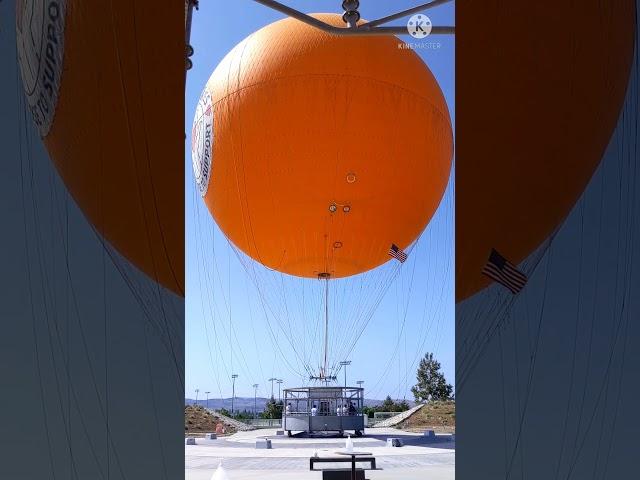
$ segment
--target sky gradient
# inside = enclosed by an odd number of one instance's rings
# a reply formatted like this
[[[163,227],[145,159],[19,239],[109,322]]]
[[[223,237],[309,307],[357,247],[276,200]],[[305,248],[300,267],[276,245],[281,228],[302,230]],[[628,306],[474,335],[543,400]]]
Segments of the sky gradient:
[[[255,286],[210,215],[196,190],[191,166],[190,133],[195,107],[203,87],[218,63],[230,49],[251,33],[284,16],[248,0],[233,2],[201,2],[200,11],[194,12],[191,42],[195,49],[193,69],[188,73],[185,103],[185,177],[186,259],[186,396],[194,398],[196,388],[216,398],[231,396],[231,373],[237,373],[236,396],[253,396],[253,383],[259,384],[258,397],[271,394],[270,377],[283,378],[283,386],[301,386],[306,380],[295,373],[297,359],[275,327],[267,321]],[[415,382],[415,369],[420,357],[428,351],[434,351],[450,384],[454,382],[454,344],[453,255],[454,249],[453,186],[451,181],[439,209],[388,290],[348,358],[352,362],[347,371],[349,385],[363,379],[367,398],[394,397],[412,399],[410,388]],[[439,42],[436,49],[416,48],[417,52],[429,67],[440,84],[455,125],[454,80],[454,40],[452,36],[433,36],[417,42],[407,35],[402,38],[411,43]],[[390,7],[378,2],[362,2],[361,12],[364,19],[378,18],[418,3],[410,1],[397,1]],[[445,5],[427,12],[435,25],[454,25],[454,5]],[[328,11],[327,2],[291,1],[289,5],[307,12]],[[305,334],[306,324],[300,323],[294,327],[297,337],[292,342],[313,342]],[[332,337],[339,340],[340,319],[334,319],[339,331]],[[341,2],[335,2],[334,11],[338,12]],[[339,377],[342,384],[345,375],[341,370]],[[406,19],[392,23],[405,25]]]

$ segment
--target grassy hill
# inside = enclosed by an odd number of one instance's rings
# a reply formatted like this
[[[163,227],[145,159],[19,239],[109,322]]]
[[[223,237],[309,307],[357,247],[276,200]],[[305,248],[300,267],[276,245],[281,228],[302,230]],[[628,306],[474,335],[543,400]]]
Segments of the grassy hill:
[[[204,407],[200,406],[187,405],[185,408],[185,436],[202,436],[206,433],[209,432],[215,433],[217,424],[219,423],[223,423],[226,433],[227,434],[231,434],[236,432],[235,428],[232,426],[220,421],[218,417],[209,413]]]
[[[434,402],[430,402],[413,415],[400,424],[398,427],[408,431],[422,431],[426,429],[430,429],[440,433],[455,433],[455,401],[438,401]]]

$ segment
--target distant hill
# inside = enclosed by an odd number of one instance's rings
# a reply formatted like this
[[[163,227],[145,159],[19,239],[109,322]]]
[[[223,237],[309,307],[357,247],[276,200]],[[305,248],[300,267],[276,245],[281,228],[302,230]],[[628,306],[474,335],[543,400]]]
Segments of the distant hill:
[[[217,410],[222,408],[231,409],[231,397],[222,399],[218,398],[209,398],[208,403],[206,399],[202,399],[198,398],[197,404],[212,409]],[[254,407],[254,397],[236,397],[233,402],[235,411],[242,410],[252,411]],[[258,411],[263,411],[268,399],[261,397],[257,397],[256,402]],[[195,399],[189,398],[185,398],[185,405],[195,405]]]
[[[231,398],[226,398],[222,399],[218,398],[209,398],[207,406],[207,400],[199,398],[197,404],[212,409],[217,410],[222,408],[231,409]],[[234,400],[234,410],[239,411],[253,411],[254,407],[254,397],[236,397]],[[256,407],[258,411],[263,411],[269,398],[259,397],[256,400]],[[380,405],[384,400],[366,399],[364,401],[365,406],[373,406]],[[195,404],[195,399],[189,398],[185,398],[185,405],[191,405]],[[410,406],[414,406],[416,403],[410,400],[406,400]]]

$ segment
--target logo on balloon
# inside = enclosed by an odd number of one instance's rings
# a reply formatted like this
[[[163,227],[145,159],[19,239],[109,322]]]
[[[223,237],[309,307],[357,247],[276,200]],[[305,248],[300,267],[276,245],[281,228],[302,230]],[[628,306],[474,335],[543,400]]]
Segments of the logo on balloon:
[[[52,123],[57,105],[62,69],[64,49],[64,33],[66,6],[65,0],[34,0],[32,1],[17,1],[16,9],[17,51],[24,89],[31,113],[42,137],[47,135]]]
[[[211,96],[206,87],[201,96],[197,107],[192,130],[192,162],[195,179],[199,191],[202,196],[206,194],[208,187],[210,178],[212,162],[213,132],[213,107],[211,101]]]
[[[408,32],[413,38],[420,39],[427,37],[431,33],[432,29],[432,23],[429,17],[423,14],[416,14],[409,19],[407,23],[407,28]]]

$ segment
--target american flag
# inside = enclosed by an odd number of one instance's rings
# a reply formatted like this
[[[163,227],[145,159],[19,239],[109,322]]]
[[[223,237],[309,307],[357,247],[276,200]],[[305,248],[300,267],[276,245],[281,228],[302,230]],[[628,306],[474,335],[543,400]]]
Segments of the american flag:
[[[491,249],[491,254],[487,263],[482,270],[485,275],[508,288],[514,294],[519,293],[527,283],[527,276],[494,249]]]
[[[394,244],[392,244],[388,253],[390,256],[396,259],[402,263],[404,263],[408,257],[408,256],[404,251]]]

